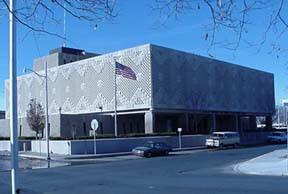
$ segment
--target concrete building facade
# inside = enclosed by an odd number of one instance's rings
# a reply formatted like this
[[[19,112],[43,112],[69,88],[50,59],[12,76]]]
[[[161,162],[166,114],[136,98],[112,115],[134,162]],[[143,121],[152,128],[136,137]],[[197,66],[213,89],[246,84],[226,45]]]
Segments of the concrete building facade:
[[[69,54],[69,49],[58,49],[51,54],[35,62],[34,69],[40,74],[44,74],[43,67],[45,61],[49,61],[48,77],[49,97],[50,135],[67,137],[76,136],[84,136],[89,134],[91,120],[95,118],[99,121],[99,133],[108,134],[114,134],[114,86],[115,60],[120,63],[131,68],[135,73],[138,80],[131,80],[118,75],[116,77],[118,121],[118,134],[136,133],[175,132],[179,127],[183,128],[184,133],[195,134],[206,134],[218,130],[250,130],[256,128],[256,116],[265,116],[268,128],[272,125],[271,116],[275,111],[274,88],[274,79],[273,74],[196,55],[150,44],[140,46],[102,55],[90,55],[85,58],[75,58],[74,62],[65,63],[60,60],[51,60],[51,55],[63,56]],[[44,81],[32,73],[18,77],[18,98],[19,134],[25,136],[34,135],[27,125],[25,116],[28,105],[30,99],[34,98],[44,106]],[[9,119],[9,101],[6,101],[6,120],[0,122],[0,136],[9,136],[7,119]],[[9,82],[6,80],[6,99],[9,99]]]

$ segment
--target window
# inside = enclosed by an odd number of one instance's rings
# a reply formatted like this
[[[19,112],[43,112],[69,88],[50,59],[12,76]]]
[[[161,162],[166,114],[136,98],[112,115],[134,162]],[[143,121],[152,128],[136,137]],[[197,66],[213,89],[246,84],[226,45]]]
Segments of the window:
[[[83,122],[83,131],[84,135],[87,135],[86,124],[87,123]]]
[[[133,133],[133,124],[134,123],[130,122],[130,133]]]
[[[103,134],[103,123],[101,122],[99,122],[99,126],[100,134]]]
[[[126,124],[124,123],[122,124],[123,132],[125,135],[126,133]]]

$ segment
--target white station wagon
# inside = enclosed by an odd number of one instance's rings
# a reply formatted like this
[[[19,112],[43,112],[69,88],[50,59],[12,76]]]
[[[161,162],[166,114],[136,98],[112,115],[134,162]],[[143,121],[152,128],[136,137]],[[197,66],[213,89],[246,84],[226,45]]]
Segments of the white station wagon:
[[[222,132],[213,132],[211,136],[210,137],[206,139],[206,146],[209,147],[219,147],[230,146],[232,145],[236,147],[237,146],[240,144],[240,137],[238,132],[235,132],[226,131]]]

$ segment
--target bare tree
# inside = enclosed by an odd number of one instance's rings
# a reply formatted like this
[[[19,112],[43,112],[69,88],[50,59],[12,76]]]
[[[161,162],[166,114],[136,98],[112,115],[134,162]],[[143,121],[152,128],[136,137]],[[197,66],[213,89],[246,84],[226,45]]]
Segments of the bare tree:
[[[29,29],[34,32],[44,33],[58,37],[64,39],[66,38],[56,31],[55,28],[48,28],[54,26],[61,23],[63,19],[63,14],[58,14],[64,11],[69,15],[77,19],[93,23],[94,26],[97,26],[97,23],[107,19],[115,17],[114,8],[116,0],[49,0],[51,1],[43,0],[18,0],[17,3],[17,9],[13,14],[17,22],[21,24]],[[0,5],[3,4],[1,7],[10,12],[9,5],[9,0],[0,0]]]
[[[196,0],[155,0],[149,3],[153,9],[160,12],[166,19],[173,18],[179,18],[183,14],[189,12],[196,13],[209,13],[206,18],[210,18],[209,23],[204,24],[206,27],[203,33],[203,38],[210,42],[210,47],[219,46],[232,50],[238,50],[240,43],[244,43],[248,46],[256,46],[259,51],[264,44],[269,46],[277,55],[287,50],[283,44],[282,38],[287,33],[288,23],[287,13],[288,7],[288,0]],[[91,23],[94,27],[100,22],[104,20],[111,19],[117,16],[115,12],[116,0],[52,0],[48,1],[44,0],[19,0],[16,12],[13,13],[18,22],[34,32],[44,33],[59,37],[66,40],[66,37],[61,35],[55,28],[55,24],[57,25],[62,24],[63,16],[60,12],[64,10],[67,14],[74,18]],[[256,18],[260,18],[263,26],[262,33],[257,40],[246,39],[250,31],[250,27],[255,25]],[[4,11],[5,9],[9,11],[8,0],[0,0],[0,5]],[[224,41],[219,39],[219,34],[229,34],[224,37],[230,39]],[[192,21],[198,18],[191,18]]]
[[[37,138],[39,133],[41,132],[43,136],[43,132],[45,121],[44,114],[44,110],[40,103],[37,102],[36,99],[31,99],[28,106],[29,106],[28,110],[26,112],[26,116],[27,122],[31,130],[35,132],[36,134],[36,140]]]
[[[153,8],[161,13],[167,19],[173,17],[177,19],[182,14],[189,12],[199,13],[203,10],[210,14],[211,19],[206,29],[203,33],[203,38],[211,43],[211,46],[219,45],[228,49],[236,50],[239,46],[240,42],[245,42],[249,46],[255,46],[260,50],[265,43],[272,49],[269,51],[274,51],[278,54],[287,50],[281,46],[281,38],[287,33],[288,23],[288,16],[287,14],[288,4],[287,0],[207,0],[155,0],[156,4]],[[262,32],[263,32],[258,40],[243,40],[244,37],[249,34],[249,27],[254,26],[257,19],[261,20],[263,27]],[[223,33],[228,33],[228,37],[232,37],[232,40],[224,41],[217,40],[217,35]]]

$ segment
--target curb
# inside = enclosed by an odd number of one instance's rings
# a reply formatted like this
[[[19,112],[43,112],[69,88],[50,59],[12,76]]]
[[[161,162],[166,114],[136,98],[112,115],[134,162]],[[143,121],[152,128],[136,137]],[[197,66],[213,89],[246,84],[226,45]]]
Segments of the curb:
[[[103,154],[93,155],[95,154],[87,155],[79,155],[69,156],[63,157],[64,160],[75,159],[88,159],[101,158],[112,157],[123,156],[130,155],[133,153],[129,152],[123,152],[119,153],[113,153]]]
[[[130,152],[119,152],[117,153],[113,153],[99,154],[93,155],[95,154],[85,155],[74,155],[68,156],[62,155],[56,156],[51,156],[51,160],[54,161],[60,161],[79,160],[92,159],[103,158],[116,157],[121,156],[125,156],[132,155],[132,153]],[[185,151],[200,150],[206,149],[206,146],[198,146],[196,147],[192,147],[184,148],[178,149],[180,148],[175,148],[170,152],[177,153]],[[20,157],[32,159],[46,160],[46,156],[36,155],[21,153],[23,154],[19,154]]]

